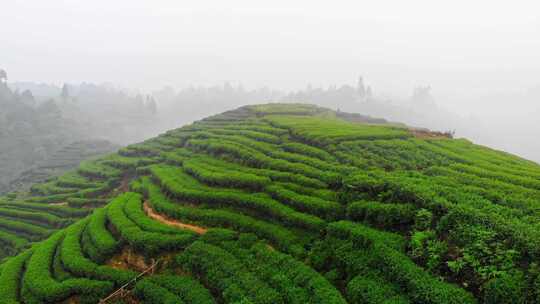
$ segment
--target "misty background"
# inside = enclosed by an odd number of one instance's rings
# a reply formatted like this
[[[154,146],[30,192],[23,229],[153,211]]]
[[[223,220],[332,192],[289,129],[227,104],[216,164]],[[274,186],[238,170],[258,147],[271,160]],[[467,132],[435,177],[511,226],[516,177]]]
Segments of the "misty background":
[[[126,1],[31,0],[3,2],[0,11],[0,69],[7,71],[7,83],[0,93],[0,160],[7,164],[24,147],[29,155],[1,170],[21,174],[31,165],[35,167],[77,141],[88,141],[97,153],[111,151],[119,146],[143,140],[164,131],[241,105],[277,101],[309,102],[340,110],[360,113],[441,131],[456,130],[456,135],[540,162],[540,126],[537,122],[540,112],[540,5],[532,1],[370,1],[335,1],[324,3],[312,1]]]

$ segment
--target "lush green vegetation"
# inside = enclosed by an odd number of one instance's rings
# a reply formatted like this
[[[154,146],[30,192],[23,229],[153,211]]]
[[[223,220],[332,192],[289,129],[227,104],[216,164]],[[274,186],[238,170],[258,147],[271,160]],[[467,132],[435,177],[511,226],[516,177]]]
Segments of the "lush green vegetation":
[[[113,300],[117,303],[221,303],[427,303],[439,304],[498,303],[539,303],[540,295],[540,165],[466,141],[442,137],[416,138],[405,128],[348,121],[336,112],[308,105],[277,104],[245,107],[208,118],[121,150],[116,154],[84,162],[77,170],[35,186],[29,191],[0,197],[0,255],[5,258],[0,267],[0,287],[3,303],[95,303],[157,262],[157,267],[128,287],[132,292],[128,298]]]

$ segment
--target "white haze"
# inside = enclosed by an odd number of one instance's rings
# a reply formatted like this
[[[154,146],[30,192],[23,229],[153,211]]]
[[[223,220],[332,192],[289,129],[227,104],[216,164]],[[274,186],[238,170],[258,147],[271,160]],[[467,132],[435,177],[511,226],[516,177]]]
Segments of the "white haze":
[[[252,89],[265,86],[282,90],[304,89],[308,84],[324,87],[349,83],[354,85],[357,77],[362,75],[378,97],[393,100],[397,103],[407,100],[416,86],[430,85],[438,105],[464,119],[451,119],[459,135],[467,136],[482,143],[540,161],[540,126],[537,122],[540,112],[540,5],[535,1],[387,1],[167,1],[163,0],[23,1],[2,1],[0,5],[0,67],[8,71],[11,81],[28,81],[54,83],[107,82],[147,92],[169,85],[179,88],[195,85],[214,85],[229,81]],[[434,122],[430,127],[440,127]]]

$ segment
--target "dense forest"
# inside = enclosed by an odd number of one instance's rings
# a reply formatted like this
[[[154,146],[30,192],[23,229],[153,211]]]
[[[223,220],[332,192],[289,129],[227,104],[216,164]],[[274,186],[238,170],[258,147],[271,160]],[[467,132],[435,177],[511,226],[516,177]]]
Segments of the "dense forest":
[[[157,106],[155,100],[139,95],[130,97],[119,91],[102,86],[85,84],[75,87],[65,86],[60,90],[55,90],[54,86],[29,84],[14,85],[12,90],[7,81],[7,73],[2,71],[3,78],[0,84],[0,145],[1,149],[0,160],[0,193],[15,190],[29,185],[33,182],[41,181],[64,172],[77,166],[82,160],[114,151],[121,145],[140,141],[158,133],[152,126],[156,119]],[[47,95],[34,95],[33,91]]]
[[[3,81],[0,85],[0,146],[2,150],[0,156],[0,193],[7,188],[12,179],[52,155],[62,147],[66,146],[73,142],[81,139],[84,132],[76,122],[62,118],[60,110],[52,100],[36,105],[31,91],[17,92],[12,92]]]
[[[536,303],[540,300],[539,239],[536,215],[540,198],[540,166],[516,156],[452,138],[452,134],[416,129],[367,116],[302,104],[267,104],[244,107],[209,117],[97,159],[83,162],[75,171],[0,198],[0,231],[4,260],[0,267],[0,288],[5,303],[97,303],[101,298],[106,303],[480,303]]]

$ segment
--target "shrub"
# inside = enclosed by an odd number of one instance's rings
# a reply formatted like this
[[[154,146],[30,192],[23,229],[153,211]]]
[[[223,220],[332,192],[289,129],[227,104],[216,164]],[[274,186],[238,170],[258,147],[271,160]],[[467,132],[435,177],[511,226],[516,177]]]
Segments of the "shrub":
[[[325,150],[301,143],[291,142],[292,143],[287,143],[280,146],[286,151],[292,152],[309,156],[317,158],[324,161],[331,162],[335,161],[335,158],[329,153]]]
[[[81,243],[82,235],[89,221],[88,219],[84,219],[66,229],[66,235],[61,245],[60,252],[62,263],[66,270],[77,276],[82,277],[90,278],[102,281],[112,281],[118,286],[123,285],[136,276],[136,273],[129,271],[121,271],[108,266],[101,266],[86,258],[82,252]]]
[[[397,304],[400,303],[405,304],[410,303],[406,297],[399,295],[396,287],[389,284],[380,279],[374,279],[359,275],[358,275],[347,284],[347,298],[351,303],[366,304],[388,304],[393,303]]]
[[[154,232],[149,232],[144,230],[126,216],[123,210],[124,205],[131,200],[141,201],[141,196],[135,193],[128,192],[119,196],[111,202],[107,209],[108,217],[111,223],[117,230],[123,239],[127,241],[134,249],[145,254],[152,255],[157,253],[162,250],[175,250],[183,248],[193,241],[195,237],[194,234],[186,230],[178,234],[165,234]]]
[[[0,227],[16,233],[17,234],[21,234],[27,236],[31,239],[39,238],[43,238],[47,236],[51,233],[51,230],[38,226],[18,221],[3,219],[5,218],[0,218]]]
[[[161,287],[147,279],[138,282],[134,289],[134,293],[136,297],[144,301],[143,303],[148,303],[171,304],[181,304],[186,303],[179,297],[169,291],[165,288]]]
[[[107,211],[106,207],[101,209],[96,209],[90,219],[85,231],[89,238],[93,246],[96,248],[98,256],[97,255],[98,261],[113,254],[117,251],[119,246],[119,242],[112,235],[107,228]]]
[[[346,302],[340,293],[330,282],[317,272],[303,263],[286,254],[271,250],[263,244],[259,243],[250,248],[251,258],[257,262],[253,267],[253,271],[257,273],[259,277],[278,286],[280,291],[286,298],[286,302],[296,301],[300,302],[299,293],[300,290],[306,290],[308,294],[303,294],[306,303],[337,304],[345,304]]]
[[[6,262],[3,266],[2,271],[0,277],[0,289],[2,292],[2,297],[3,303],[8,304],[15,304],[19,303],[18,298],[19,293],[21,286],[20,287],[21,280],[23,276],[24,268],[25,264],[32,254],[32,250],[28,250],[24,252]]]
[[[375,255],[379,257],[377,265],[373,265],[385,274],[386,278],[399,284],[404,287],[410,299],[415,302],[424,303],[453,304],[476,303],[475,298],[470,294],[464,290],[454,285],[443,282],[431,276],[400,252],[393,250],[381,243],[374,243],[373,248]]]
[[[181,265],[191,272],[204,282],[217,293],[222,294],[225,301],[232,303],[249,300],[252,303],[266,303],[270,304],[279,303],[283,303],[282,297],[266,283],[257,278],[256,275],[246,270],[241,263],[231,254],[217,246],[198,241],[188,247],[182,254],[177,257],[177,263]]]
[[[236,170],[228,170],[214,166],[205,165],[196,159],[185,160],[182,167],[190,174],[199,180],[209,185],[237,188],[244,188],[256,191],[260,191],[271,182],[268,177],[256,175],[255,174],[240,172]]]
[[[216,303],[208,290],[201,284],[197,281],[187,276],[158,275],[148,279],[153,283],[164,288],[173,293],[187,303],[208,304],[214,304]]]
[[[368,247],[375,243],[381,243],[385,244],[389,247],[399,251],[402,251],[405,247],[405,241],[403,237],[394,233],[386,232],[378,230],[359,224],[346,221],[341,221],[328,224],[327,231],[328,236],[343,239],[350,239],[358,248]]]
[[[2,231],[0,231],[0,244],[7,246],[16,250],[23,248],[27,243],[28,241],[25,239],[14,234]]]
[[[143,177],[140,191],[145,192],[153,209],[158,212],[163,213],[173,218],[189,222],[199,222],[206,226],[230,228],[242,232],[252,232],[263,238],[268,239],[280,249],[289,252],[293,252],[299,254],[303,251],[302,247],[298,244],[299,241],[295,234],[283,227],[264,221],[258,220],[248,216],[224,210],[219,210],[187,207],[182,205],[172,203],[160,190],[158,186],[152,183],[147,177]]]
[[[483,289],[484,296],[483,297],[484,303],[498,303],[521,304],[526,302],[526,295],[525,290],[527,286],[523,273],[517,272],[513,273],[503,273],[499,276],[488,281],[484,284]]]
[[[239,208],[246,208],[266,216],[270,216],[279,220],[286,225],[294,226],[306,229],[319,231],[324,227],[325,222],[317,217],[298,212],[271,199],[265,195],[257,194],[250,194],[246,192],[205,187],[195,182],[180,169],[160,166],[152,168],[152,173],[162,187],[176,198],[197,203],[204,203],[213,205],[232,206]]]
[[[417,213],[415,217],[415,229],[418,230],[426,230],[430,228],[431,228],[432,223],[433,219],[433,215],[431,211],[424,209],[420,209]]]
[[[138,226],[144,231],[153,232],[164,234],[177,234],[190,233],[188,230],[167,225],[153,219],[149,218],[146,214],[143,209],[143,203],[139,196],[139,199],[131,199],[126,201],[123,205],[123,210],[126,216],[134,223]]]
[[[359,202],[354,202],[348,205],[347,210],[347,214],[350,219],[360,221],[364,221],[379,226],[387,228],[393,228],[397,226],[411,224],[414,220],[416,212],[414,206],[410,204],[392,204],[369,201],[357,201]]]
[[[62,230],[37,246],[29,260],[23,282],[26,291],[23,295],[23,298],[27,292],[27,296],[36,298],[45,303],[53,303],[60,302],[75,294],[103,295],[109,292],[112,288],[112,284],[110,283],[84,279],[69,279],[59,283],[53,277],[50,271],[56,249],[64,236],[64,232]]]
[[[271,185],[266,187],[266,192],[270,194],[275,199],[300,211],[313,214],[331,220],[336,218],[343,213],[343,209],[341,205],[336,202],[326,200],[316,197],[300,194],[285,188],[279,185]]]
[[[31,221],[39,225],[51,227],[59,227],[66,224],[66,221],[55,215],[41,212],[35,212],[20,210],[4,208],[0,208],[0,215],[3,216],[19,219]]]

